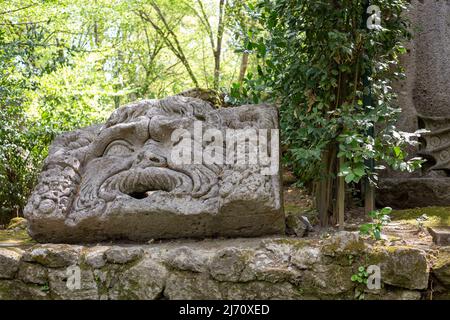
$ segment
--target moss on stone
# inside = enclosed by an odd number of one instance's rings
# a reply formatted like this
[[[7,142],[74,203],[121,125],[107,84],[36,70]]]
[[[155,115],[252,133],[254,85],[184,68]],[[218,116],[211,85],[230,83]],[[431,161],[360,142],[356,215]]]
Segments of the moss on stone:
[[[311,240],[306,239],[292,238],[277,238],[279,239],[270,240],[270,242],[277,244],[284,245],[288,245],[290,246],[294,249],[301,249],[311,244]]]
[[[16,217],[12,219],[11,219],[7,227],[8,230],[21,229],[26,229],[27,224],[27,220],[21,217]]]
[[[295,213],[300,211],[305,208],[302,208],[301,206],[294,204],[285,204],[284,206],[284,210],[286,214]]]
[[[448,265],[450,269],[450,250],[440,250],[433,264],[433,269],[439,269],[444,267]]]
[[[42,286],[37,284],[26,284],[21,281],[17,280],[0,280],[0,300],[45,300],[51,298],[48,291],[42,290]]]
[[[326,255],[331,256],[336,258],[344,258],[344,261],[347,261],[349,255],[357,256],[363,254],[366,249],[366,244],[362,238],[347,240],[349,241],[342,242],[342,240],[338,238],[332,238],[323,244],[321,248],[322,252]]]
[[[5,300],[12,299],[10,296],[11,289],[9,285],[9,281],[3,281],[5,280],[1,281],[0,282],[0,298],[1,300]]]
[[[285,203],[284,206],[284,210],[285,216],[289,217],[290,216],[299,214],[308,218],[311,223],[316,223],[318,218],[317,215],[317,211],[311,208],[303,206],[303,205],[292,203]]]
[[[450,225],[450,207],[427,207],[425,208],[419,208],[403,210],[394,210],[391,214],[391,219],[394,221],[398,221],[405,222],[410,224],[417,225],[416,219],[425,214],[429,218],[422,223],[426,227],[448,225]]]
[[[11,230],[0,230],[0,246],[15,245],[23,245],[32,244],[36,243],[29,235],[26,230],[17,230],[19,231]]]

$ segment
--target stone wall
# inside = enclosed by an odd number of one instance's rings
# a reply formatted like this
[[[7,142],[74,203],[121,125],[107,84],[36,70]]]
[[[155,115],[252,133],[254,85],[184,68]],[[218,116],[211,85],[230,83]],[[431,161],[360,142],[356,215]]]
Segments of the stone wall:
[[[272,238],[167,242],[144,245],[107,245],[85,246],[54,244],[39,244],[27,248],[11,247],[0,248],[0,299],[355,299],[355,288],[361,288],[350,280],[359,267],[375,264],[381,267],[382,290],[365,290],[365,299],[416,299],[427,298],[429,283],[433,280],[434,298],[449,298],[450,280],[450,251],[426,252],[421,249],[408,246],[395,246],[385,247],[372,245],[360,238],[357,233],[343,232],[325,240],[312,239]],[[70,269],[73,265],[80,268],[80,288],[70,289]]]
[[[421,1],[413,0],[408,15],[411,22],[411,30],[413,38],[409,45],[409,53],[402,59],[406,72],[406,79],[396,85],[396,90],[399,96],[399,104],[402,110],[398,124],[398,129],[407,132],[413,132],[419,129],[426,129],[431,132],[423,136],[420,147],[408,149],[411,156],[421,156],[428,160],[421,171],[410,174],[389,171],[381,181],[378,201],[381,206],[390,206],[396,208],[406,208],[421,207],[433,205],[440,206],[450,206],[450,56],[450,1],[434,0]]]

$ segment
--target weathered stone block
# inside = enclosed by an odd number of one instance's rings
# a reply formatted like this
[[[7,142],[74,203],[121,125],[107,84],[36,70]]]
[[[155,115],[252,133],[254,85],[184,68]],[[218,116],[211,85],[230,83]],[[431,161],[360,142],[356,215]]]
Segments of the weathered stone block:
[[[90,248],[86,254],[85,254],[84,258],[85,263],[91,267],[97,269],[101,268],[106,265],[106,260],[105,253],[109,248],[105,246],[95,246],[97,247]]]
[[[368,243],[360,244],[361,239],[350,233],[341,233],[323,241],[316,239],[299,239],[283,237],[194,241],[172,241],[142,245],[81,247],[72,245],[50,245],[37,245],[22,251],[17,248],[0,249],[0,261],[9,261],[13,264],[0,263],[0,275],[8,274],[8,279],[0,279],[0,299],[355,299],[355,288],[365,291],[365,299],[417,299],[423,297],[432,282],[435,296],[445,298],[448,293],[450,275],[449,270],[450,261],[446,247],[441,247],[438,254],[432,250],[427,253],[413,246],[372,246]],[[360,266],[366,267],[371,264],[381,267],[381,289],[369,289],[350,281]],[[55,259],[64,251],[69,252],[70,259]],[[39,252],[39,261],[24,261],[34,256]],[[428,264],[432,267],[433,281],[429,281],[430,271]],[[329,254],[332,247],[337,252],[333,255]],[[76,264],[64,267],[68,262]],[[353,260],[347,259],[351,253]],[[110,249],[109,259],[106,253]]]
[[[154,300],[162,297],[165,286],[168,273],[165,267],[156,261],[149,259],[145,259],[128,269],[122,274],[120,275],[119,280],[111,290],[112,294],[111,296],[120,299]]]
[[[433,273],[435,276],[445,287],[450,288],[450,247],[448,247],[444,250],[441,250],[438,255],[436,260],[432,267]]]
[[[55,269],[48,269],[49,289],[53,299],[62,300],[90,300],[99,299],[98,287],[94,277],[93,271],[89,269],[80,269],[80,276],[78,280],[80,281],[79,288],[75,287],[71,289],[68,284],[70,274],[66,268],[62,269]]]
[[[386,178],[381,180],[379,185],[380,189],[377,199],[378,203],[381,207],[388,206],[395,209],[412,208],[431,206],[446,206],[450,205],[450,178],[427,178]]]
[[[142,256],[143,254],[143,250],[139,248],[127,247],[123,247],[115,246],[105,251],[105,255],[108,262],[120,264],[123,264],[131,262],[136,260]]]
[[[79,255],[81,248],[80,246],[56,245],[48,244],[46,245],[38,246],[34,246],[31,250],[26,252],[23,256],[23,260],[27,262],[35,262],[48,267],[53,268],[57,268],[66,267],[77,264],[79,261]]]
[[[19,267],[20,260],[22,256],[22,250],[15,250],[3,248],[0,248],[0,279],[9,279],[13,278]]]
[[[51,298],[47,290],[43,290],[43,288],[39,286],[33,285],[29,285],[25,284],[21,281],[17,280],[5,280],[0,282],[0,300],[47,300],[51,299]]]
[[[26,283],[38,284],[39,285],[44,285],[48,282],[47,269],[39,264],[23,262],[20,266],[17,277],[22,281]]]
[[[109,239],[125,239],[140,241],[163,238],[226,236],[254,236],[284,232],[284,218],[280,193],[278,114],[276,108],[268,105],[248,105],[234,108],[214,109],[208,102],[193,98],[177,96],[159,100],[142,101],[117,109],[103,126],[95,126],[60,135],[52,144],[37,186],[24,211],[29,224],[29,231],[33,238],[41,242],[91,242]]]
[[[394,247],[382,248],[378,248],[370,262],[380,266],[381,270],[381,279],[383,283],[402,288],[413,290],[422,290],[427,288],[430,270],[427,260],[426,255],[424,251],[416,248],[405,247],[397,246],[399,247],[392,246]]]
[[[443,226],[441,227],[429,227],[428,230],[432,237],[435,244],[444,246],[445,245],[450,245],[450,226]]]

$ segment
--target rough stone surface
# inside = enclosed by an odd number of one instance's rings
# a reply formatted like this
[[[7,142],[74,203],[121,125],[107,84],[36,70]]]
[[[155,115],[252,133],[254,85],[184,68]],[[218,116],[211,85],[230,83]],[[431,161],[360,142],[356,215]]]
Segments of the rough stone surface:
[[[166,280],[168,273],[166,267],[160,263],[149,259],[144,259],[135,265],[124,271],[124,273],[119,276],[119,280],[116,285],[112,288],[110,296],[111,298],[124,299],[139,299],[152,300],[162,298],[164,289],[166,284]]]
[[[385,247],[368,243],[352,232],[342,232],[328,239],[320,240],[278,237],[246,239],[194,241],[175,241],[142,245],[86,246],[61,245],[57,244],[35,245],[23,251],[17,248],[0,249],[0,262],[8,261],[12,263],[0,263],[0,275],[8,275],[0,278],[0,299],[354,299],[358,285],[351,281],[351,276],[357,272],[359,266],[380,265],[382,286],[380,290],[365,289],[365,299],[420,299],[426,296],[430,277],[435,278],[433,289],[440,285],[440,298],[448,295],[450,258],[441,253],[432,264],[424,252],[418,248],[397,246]],[[80,287],[69,289],[67,283],[71,283],[69,268],[80,267]]]
[[[43,266],[39,264],[29,263],[23,262],[20,266],[18,273],[17,278],[25,283],[29,283],[41,285],[45,285],[48,281],[48,274],[47,269]]]
[[[222,236],[257,236],[284,232],[284,216],[282,206],[278,146],[278,136],[270,130],[278,130],[278,113],[275,107],[267,105],[249,105],[232,108],[214,109],[209,102],[189,97],[175,96],[160,100],[145,100],[117,109],[103,126],[95,126],[63,134],[56,139],[51,147],[37,185],[25,209],[25,215],[29,223],[29,231],[33,238],[40,242],[66,243],[89,242],[120,239],[138,241],[167,238]],[[249,155],[250,149],[248,138],[253,133],[260,146],[254,158]],[[189,160],[182,161],[176,157],[188,154]],[[265,162],[264,157],[267,151],[272,162]],[[230,137],[237,141],[237,146],[232,142],[225,143]],[[181,150],[181,145],[191,149]],[[214,160],[208,159],[210,155],[215,156]],[[236,152],[232,154],[233,145]],[[224,154],[220,157],[221,148]]]
[[[16,217],[12,219],[11,219],[6,229],[9,230],[19,231],[20,230],[25,230],[27,227],[27,223],[26,219],[20,217]]]
[[[93,270],[81,268],[80,273],[80,288],[69,289],[67,285],[69,281],[69,273],[66,268],[61,269],[48,269],[48,291],[49,297],[53,299],[64,300],[68,299],[75,300],[88,300],[99,299],[97,282],[95,280]]]
[[[380,265],[383,282],[390,285],[408,289],[415,289],[422,290],[427,288],[430,268],[429,268],[425,252],[419,249],[407,247],[392,247],[387,249],[383,248],[374,256],[373,263]]]
[[[431,206],[450,206],[450,179],[422,178],[384,178],[381,182],[377,200],[380,207],[384,207],[388,206],[397,209],[413,208]]]
[[[9,279],[13,278],[19,267],[19,263],[21,256],[22,252],[20,251],[4,248],[0,248],[0,279]]]
[[[413,0],[408,17],[412,25],[413,40],[409,45],[409,52],[404,58],[403,64],[406,71],[406,80],[400,82],[396,87],[398,95],[398,102],[402,110],[399,121],[397,125],[398,129],[407,132],[414,132],[419,129],[427,129],[429,133],[422,135],[420,147],[411,147],[408,151],[411,156],[421,156],[428,160],[420,171],[413,173],[400,173],[389,171],[385,173],[384,179],[380,179],[378,198],[379,206],[389,206],[395,208],[409,208],[431,206],[450,206],[450,95],[448,90],[450,85],[450,26],[448,18],[450,14],[450,1],[431,0],[427,1]]]
[[[94,269],[98,269],[103,267],[106,263],[105,251],[106,251],[110,248],[106,246],[98,246],[93,248],[89,248],[84,257],[86,265],[87,264]]]
[[[433,239],[433,242],[438,245],[446,246],[450,246],[450,226],[443,226],[441,227],[429,227],[428,230]]]
[[[26,284],[21,281],[17,280],[5,280],[0,282],[0,300],[49,300],[50,297],[45,287],[33,285]]]
[[[289,235],[294,235],[298,237],[302,237],[307,236],[308,232],[313,231],[313,227],[312,226],[307,218],[298,213],[293,213],[286,216],[286,233]]]
[[[433,273],[440,283],[447,288],[450,289],[450,247],[447,247],[447,248],[441,251],[432,267],[433,271]],[[447,290],[447,293],[450,298],[450,294]]]
[[[23,257],[23,260],[29,262],[36,262],[45,266],[52,268],[57,268],[66,267],[79,263],[79,253],[81,249],[81,246],[60,245],[56,246],[50,245],[44,245],[40,246],[37,246],[26,252]]]
[[[113,247],[105,251],[105,255],[108,262],[120,264],[124,264],[133,261],[142,256],[143,252],[144,251],[140,248],[131,247],[129,248],[117,247]]]

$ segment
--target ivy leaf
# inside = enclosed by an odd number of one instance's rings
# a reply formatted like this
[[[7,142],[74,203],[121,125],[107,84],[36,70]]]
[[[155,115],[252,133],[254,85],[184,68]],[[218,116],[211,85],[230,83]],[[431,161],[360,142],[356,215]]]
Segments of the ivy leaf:
[[[353,180],[355,179],[355,173],[354,175],[351,171],[346,177],[345,175],[345,181],[346,183],[350,183],[354,181]]]
[[[378,214],[378,212],[376,211],[371,211],[368,213],[369,217],[371,217],[373,219],[377,218]]]
[[[403,153],[400,147],[399,146],[395,146],[393,149],[394,153],[397,158],[403,158]]]
[[[372,228],[372,224],[364,224],[360,226],[360,233],[363,234],[369,234],[369,233]]]
[[[354,172],[356,176],[361,177],[363,177],[365,173],[365,169],[364,164],[363,166],[357,167],[352,171]]]

